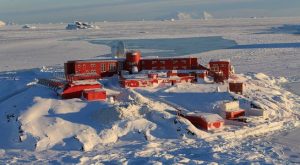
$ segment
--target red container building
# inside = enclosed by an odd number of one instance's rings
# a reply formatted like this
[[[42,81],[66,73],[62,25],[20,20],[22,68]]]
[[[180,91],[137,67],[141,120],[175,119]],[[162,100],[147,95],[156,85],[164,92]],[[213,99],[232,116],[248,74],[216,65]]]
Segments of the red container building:
[[[218,129],[224,126],[224,122],[223,118],[216,114],[206,113],[200,113],[196,114],[191,114],[183,115],[183,117],[187,119],[195,126],[202,129],[209,130]]]
[[[245,116],[245,110],[241,109],[239,105],[239,102],[237,101],[232,101],[230,102],[225,102],[220,105],[221,115],[223,117],[224,117],[229,120],[235,119],[242,116]]]
[[[196,69],[200,68],[197,66],[199,65],[197,61],[199,59],[191,57],[186,57],[188,58],[153,58],[146,58],[141,60],[141,67],[140,65],[141,70],[189,70]]]
[[[216,73],[221,72],[223,73],[224,79],[228,79],[233,72],[233,66],[232,68],[231,64],[229,60],[211,60],[209,63],[209,65],[210,71]]]
[[[245,110],[241,109],[237,109],[239,110],[230,111],[226,111],[226,119],[230,119],[229,120],[238,118],[239,117],[245,116]]]
[[[62,93],[61,94],[62,99],[68,99],[77,98],[81,98],[83,90],[88,89],[102,88],[102,85],[97,81],[74,81],[74,82],[67,84],[65,88],[64,88]]]
[[[106,97],[102,90],[102,93],[95,89],[95,88],[99,89],[103,87],[95,80],[105,77],[109,77],[120,73],[120,85],[123,87],[144,87],[163,84],[162,85],[169,84],[173,85],[178,83],[191,82],[197,81],[198,77],[204,79],[208,74],[212,74],[216,82],[223,82],[223,79],[228,79],[231,74],[232,74],[233,70],[229,61],[227,60],[210,61],[208,69],[198,63],[198,58],[191,57],[171,58],[141,58],[141,51],[130,51],[126,53],[126,58],[95,59],[93,60],[77,60],[69,61],[64,64],[66,81],[60,84],[53,84],[52,82],[40,80],[40,83],[42,83],[52,87],[62,89],[62,93],[59,93],[63,99],[80,98],[84,93],[84,97],[88,100],[100,99]],[[146,70],[153,71],[153,73],[150,72],[145,78],[137,78],[133,77],[129,78],[125,78],[124,70],[129,73],[142,73],[141,70],[148,71]],[[157,76],[161,72],[167,73],[167,76]],[[223,76],[217,76],[219,72]],[[94,90],[84,91],[88,89],[92,89]]]
[[[68,81],[91,79],[105,77],[114,76],[112,75],[119,73],[117,72],[123,69],[123,61],[121,60],[110,60],[104,59],[102,60],[88,60],[68,61],[65,65],[65,72],[66,76],[69,80]]]
[[[149,73],[148,76],[149,79],[158,79],[158,74],[156,73]]]
[[[237,94],[243,94],[243,86],[244,86],[242,82],[229,82],[229,91],[233,92]]]
[[[102,100],[106,100],[106,91],[102,89],[97,88],[95,89],[87,89],[83,90],[82,94],[83,98],[84,98],[89,101]]]
[[[97,79],[112,76],[121,73],[121,71],[127,70],[130,73],[136,73],[145,70],[167,71],[169,79],[163,79],[161,83],[169,83],[174,84],[186,81],[194,81],[198,78],[202,78],[206,77],[208,71],[215,74],[212,75],[217,78],[216,81],[223,81],[223,78],[227,80],[232,72],[230,62],[225,60],[221,61],[212,61],[209,63],[210,69],[203,66],[198,63],[198,59],[193,57],[171,58],[141,58],[141,51],[130,51],[126,53],[126,58],[110,59],[84,60],[72,61],[68,61],[65,65],[65,75],[67,80],[70,84],[71,87],[73,81]],[[151,86],[155,83],[157,83],[157,75],[150,74],[148,78],[152,81],[146,80],[135,80],[135,78],[127,79],[128,80],[122,79],[120,82],[122,87],[138,87]],[[67,88],[65,93],[74,93],[72,90],[76,88],[84,89],[85,87],[75,87],[71,90]],[[218,77],[216,73],[222,73],[222,80],[219,80],[220,76]],[[182,77],[181,78],[172,80],[171,79],[172,76]],[[91,86],[86,88],[92,88]]]
[[[135,66],[139,71],[144,70],[193,70],[206,69],[197,63],[198,59],[193,57],[179,58],[141,58],[141,51],[131,51],[126,53],[126,59],[108,59],[90,60],[86,60],[68,61],[65,65],[65,74],[68,81],[71,82],[77,80],[94,79],[98,79],[104,77],[108,77],[118,73],[122,70],[126,70],[132,72]]]

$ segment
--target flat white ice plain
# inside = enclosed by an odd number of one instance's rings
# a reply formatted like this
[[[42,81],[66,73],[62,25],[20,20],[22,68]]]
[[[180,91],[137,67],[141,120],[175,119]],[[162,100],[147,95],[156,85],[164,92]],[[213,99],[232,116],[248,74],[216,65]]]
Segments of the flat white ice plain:
[[[64,61],[76,59],[102,58],[110,53],[110,49],[107,45],[91,42],[101,40],[126,40],[167,39],[205,37],[221,37],[225,39],[235,41],[234,45],[198,53],[194,51],[183,55],[200,57],[203,64],[214,58],[231,59],[237,72],[252,75],[262,72],[279,80],[288,79],[282,86],[297,95],[293,96],[294,104],[299,104],[300,74],[300,49],[299,26],[300,18],[261,18],[259,19],[191,20],[170,22],[164,21],[118,22],[110,22],[96,23],[101,29],[93,30],[81,30],[69,31],[64,29],[65,25],[60,24],[36,25],[37,29],[23,29],[19,26],[7,26],[0,29],[0,104],[1,124],[0,129],[2,136],[0,143],[0,161],[4,163],[35,163],[39,164],[50,163],[80,163],[84,164],[96,162],[111,163],[133,163],[138,164],[163,162],[168,163],[187,163],[192,164],[223,163],[227,164],[255,162],[265,164],[275,164],[300,163],[299,141],[300,131],[295,126],[285,127],[279,131],[246,138],[239,141],[220,139],[211,143],[189,136],[179,137],[170,122],[174,122],[172,115],[161,110],[173,110],[160,103],[153,103],[135,92],[129,93],[130,97],[126,98],[131,103],[133,98],[146,107],[138,107],[133,103],[118,111],[127,122],[115,124],[119,119],[117,112],[99,103],[87,104],[76,99],[64,102],[56,99],[56,95],[45,88],[25,86],[36,78],[42,76],[49,77],[54,72],[61,72]],[[23,136],[26,142],[20,143],[17,137],[23,129],[31,133]],[[175,42],[168,50],[173,51],[187,48]],[[99,131],[104,146],[93,150],[94,142],[99,142]],[[166,51],[162,49],[147,47],[143,45],[148,53]],[[156,111],[149,113],[147,106],[153,106]],[[24,128],[18,129],[18,122],[22,122]],[[98,107],[105,109],[99,113]],[[299,111],[299,107],[295,107],[294,111]],[[40,137],[39,143],[34,137]],[[20,118],[13,114],[21,114]],[[168,134],[160,132],[168,130]],[[79,151],[83,147],[86,152]],[[31,127],[39,124],[39,127]]]

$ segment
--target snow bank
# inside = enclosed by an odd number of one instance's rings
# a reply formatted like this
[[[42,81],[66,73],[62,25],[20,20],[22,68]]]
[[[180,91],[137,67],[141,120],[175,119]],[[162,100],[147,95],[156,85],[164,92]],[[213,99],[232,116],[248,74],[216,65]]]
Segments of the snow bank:
[[[52,148],[55,145],[63,141],[63,139],[68,138],[77,135],[79,140],[84,146],[88,146],[87,149],[91,149],[90,144],[93,139],[89,138],[95,135],[94,131],[86,126],[81,125],[68,121],[62,119],[54,116],[57,114],[62,114],[78,112],[83,107],[82,103],[70,102],[63,102],[51,99],[34,98],[35,104],[22,114],[19,118],[21,125],[21,129],[27,133],[38,139],[36,146],[36,150],[43,150]]]
[[[138,93],[132,90],[126,90],[125,93],[127,95],[118,97],[117,101],[114,106],[110,107],[105,103],[97,102],[87,103],[83,102],[78,99],[64,100],[60,100],[49,98],[34,97],[33,104],[20,113],[18,120],[20,124],[20,129],[22,133],[19,135],[22,143],[30,143],[33,137],[36,142],[31,144],[36,151],[42,151],[55,148],[58,149],[60,148],[64,150],[74,149],[74,145],[77,141],[81,146],[76,148],[86,151],[94,150],[96,146],[101,146],[118,142],[120,138],[127,136],[137,131],[146,141],[152,141],[164,134],[157,127],[157,122],[161,123],[164,125],[158,124],[164,127],[165,123],[172,123],[172,118],[175,119],[175,116],[169,116],[168,113],[162,112],[167,106],[161,103],[157,103],[152,101]],[[151,109],[160,112],[157,114],[152,114]],[[163,121],[168,116],[169,120]],[[163,118],[157,117],[163,115]]]
[[[152,140],[155,138],[148,132],[156,128],[155,124],[154,124],[150,122],[145,119],[137,119],[137,120],[126,122],[126,124],[125,125],[121,124],[115,125],[111,128],[113,129],[105,130],[100,133],[100,137],[103,144],[111,143],[115,143],[121,137],[133,131],[142,132],[147,140]]]

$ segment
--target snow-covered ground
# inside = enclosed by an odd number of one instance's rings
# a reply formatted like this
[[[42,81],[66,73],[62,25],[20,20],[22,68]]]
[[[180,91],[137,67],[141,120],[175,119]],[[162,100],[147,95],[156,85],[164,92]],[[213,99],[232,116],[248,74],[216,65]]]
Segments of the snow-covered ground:
[[[101,29],[92,29],[72,31],[65,30],[65,25],[60,24],[42,25],[34,25],[38,29],[23,29],[18,26],[7,26],[0,29],[0,128],[1,132],[0,149],[0,161],[11,164],[16,163],[33,163],[37,164],[52,163],[76,163],[89,164],[94,162],[139,164],[163,162],[167,164],[177,163],[204,164],[216,162],[228,164],[253,162],[275,164],[300,163],[299,142],[299,121],[300,57],[298,53],[300,49],[300,36],[292,33],[298,33],[300,18],[264,18],[262,19],[194,20],[167,22],[160,21],[154,22],[114,22],[96,23]],[[110,54],[110,49],[107,45],[93,44],[92,40],[125,39],[147,39],[204,37],[209,36],[220,36],[226,39],[235,41],[237,45],[228,48],[199,53],[185,54],[200,57],[204,65],[212,58],[230,58],[236,70],[243,77],[247,79],[247,86],[246,97],[240,100],[252,99],[260,102],[267,110],[269,120],[258,119],[250,126],[241,126],[231,125],[220,131],[214,133],[206,132],[196,129],[188,122],[176,117],[176,110],[164,101],[169,102],[193,111],[203,110],[208,111],[214,107],[213,103],[223,100],[230,100],[231,96],[224,91],[215,92],[217,87],[212,84],[190,84],[159,88],[128,90],[118,88],[115,78],[101,81],[110,93],[120,93],[115,103],[92,102],[88,103],[78,99],[66,100],[59,100],[53,91],[35,84],[35,78],[48,77],[61,72],[63,63],[68,60],[96,58]]]

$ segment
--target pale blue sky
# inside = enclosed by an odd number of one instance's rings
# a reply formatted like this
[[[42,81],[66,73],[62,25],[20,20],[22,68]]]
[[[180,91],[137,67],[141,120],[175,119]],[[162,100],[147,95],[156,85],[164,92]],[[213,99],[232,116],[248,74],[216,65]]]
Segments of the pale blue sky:
[[[252,17],[271,16],[275,17],[288,16],[300,16],[300,0],[0,0],[0,20],[11,21],[18,23],[37,23],[60,22],[68,22],[76,20],[89,21],[115,21],[138,20],[154,20],[172,18],[176,18],[176,15],[180,12],[188,13],[195,18],[201,18],[203,11],[208,11],[217,18],[232,17]]]

